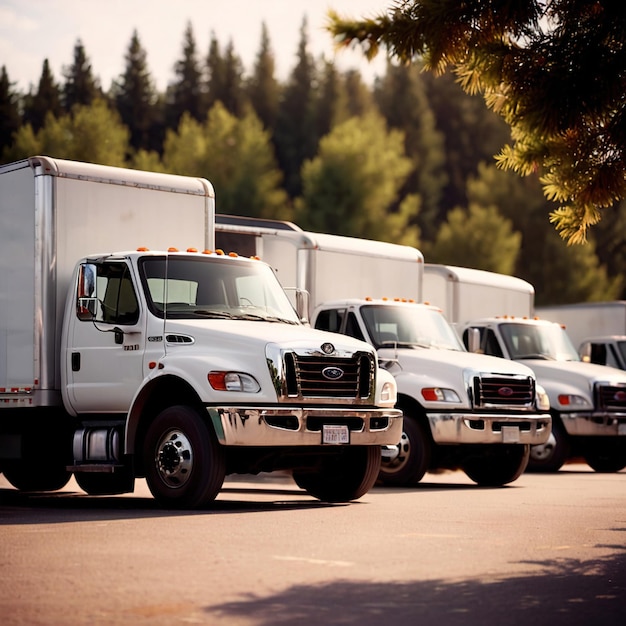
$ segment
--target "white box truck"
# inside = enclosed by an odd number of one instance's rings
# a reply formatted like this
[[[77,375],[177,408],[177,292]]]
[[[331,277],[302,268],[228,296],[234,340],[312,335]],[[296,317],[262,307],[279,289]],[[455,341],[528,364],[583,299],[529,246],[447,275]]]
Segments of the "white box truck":
[[[518,278],[467,268],[425,264],[424,296],[455,315],[453,320],[466,345],[483,353],[522,362],[533,370],[539,383],[548,393],[552,416],[552,433],[547,443],[531,448],[529,470],[555,472],[568,460],[575,457],[582,457],[597,472],[614,472],[626,467],[626,373],[611,367],[582,362],[563,327],[557,323],[533,317],[532,301],[527,308],[515,306],[524,294],[532,294],[532,286]],[[429,285],[443,278],[450,284],[447,292],[452,300],[436,301],[442,290],[430,292]]]
[[[132,492],[135,478],[144,476],[153,495],[164,507],[189,508],[207,505],[219,494],[226,474],[291,470],[296,483],[320,500],[347,501],[363,496],[375,482],[380,464],[380,446],[397,442],[402,430],[393,376],[377,367],[375,351],[366,343],[312,329],[302,324],[269,266],[257,260],[214,252],[214,188],[205,180],[37,157],[0,167],[0,470],[14,487],[25,490],[57,490],[66,484],[73,472],[79,486],[90,495]]]
[[[382,242],[303,231],[293,224],[217,215],[216,244],[261,257],[272,266],[286,289],[308,294],[310,323],[316,328],[364,339],[376,348],[380,362],[395,376],[398,388],[398,406],[404,413],[404,428],[401,439],[384,447],[380,478],[384,484],[415,485],[428,470],[461,468],[478,484],[499,486],[516,480],[526,467],[530,444],[544,443],[549,436],[551,423],[546,396],[536,386],[533,371],[521,364],[467,352],[439,309],[416,302],[421,299],[423,255],[415,248]]]
[[[537,307],[536,314],[542,318],[557,322],[565,326],[567,332],[579,354],[584,361],[618,368],[626,371],[626,301],[606,301]]]

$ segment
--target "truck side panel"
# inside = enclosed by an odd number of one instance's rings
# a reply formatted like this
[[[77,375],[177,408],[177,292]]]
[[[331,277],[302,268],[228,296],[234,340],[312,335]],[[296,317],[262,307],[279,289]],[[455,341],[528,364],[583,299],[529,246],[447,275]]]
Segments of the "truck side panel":
[[[33,330],[35,322],[35,213],[29,209],[35,205],[35,192],[30,169],[18,169],[2,175],[0,181],[0,230],[2,234],[2,253],[0,257],[0,388],[32,386],[35,378],[36,365],[35,334]]]
[[[583,340],[592,337],[615,335],[626,335],[626,301],[612,301],[610,302],[595,302],[553,306],[537,307],[536,313],[539,317],[565,325],[568,334],[575,348],[579,348]]]

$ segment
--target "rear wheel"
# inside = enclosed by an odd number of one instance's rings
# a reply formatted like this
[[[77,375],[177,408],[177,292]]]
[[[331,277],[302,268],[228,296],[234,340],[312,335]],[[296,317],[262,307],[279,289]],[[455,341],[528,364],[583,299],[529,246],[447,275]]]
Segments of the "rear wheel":
[[[523,473],[527,466],[530,452],[528,445],[517,444],[511,445],[502,445],[498,444],[485,448],[481,448],[481,452],[467,459],[463,464],[463,469],[470,479],[482,486],[501,486],[514,481]]]
[[[207,504],[214,500],[222,487],[225,476],[225,460],[224,451],[217,440],[213,431],[196,410],[187,406],[172,406],[160,413],[149,427],[146,435],[143,456],[146,480],[151,492],[160,505],[170,508],[196,508]]]
[[[321,459],[321,465],[314,470],[306,471],[293,471],[293,478],[297,485],[319,500],[327,502],[346,502],[358,499],[370,490],[375,483],[378,475],[381,459],[379,446],[356,446],[339,449],[336,454],[329,455]]]
[[[384,446],[382,452],[382,459],[379,477],[382,483],[389,485],[405,486],[418,483],[429,469],[432,451],[430,439],[422,425],[412,417],[405,415],[403,421],[403,430],[400,442],[394,446]]]
[[[30,459],[32,460],[9,461],[4,468],[4,474],[7,481],[17,489],[24,491],[54,491],[62,488],[67,484],[72,474],[66,470],[65,463],[58,459]]]
[[[531,446],[530,457],[527,470],[537,472],[556,472],[563,466],[570,454],[570,445],[567,433],[558,419],[553,415],[552,426],[552,430],[548,440],[545,444]]]
[[[5,478],[16,488],[23,491],[54,491],[62,488],[70,481],[71,474],[66,468],[71,462],[71,435],[72,431],[70,427],[52,427],[43,419],[35,419],[26,424],[21,434],[20,459],[6,461],[3,467]],[[55,422],[50,418],[49,422]]]
[[[124,468],[113,473],[89,472],[79,472],[75,474],[75,480],[81,489],[90,495],[115,495],[134,491],[134,476],[129,468]]]

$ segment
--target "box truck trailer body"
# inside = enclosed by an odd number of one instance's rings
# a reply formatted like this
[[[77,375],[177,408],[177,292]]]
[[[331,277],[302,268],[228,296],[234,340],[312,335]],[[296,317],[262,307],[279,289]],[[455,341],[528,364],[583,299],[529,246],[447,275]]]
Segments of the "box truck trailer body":
[[[564,325],[568,334],[582,359],[585,361],[626,370],[626,301],[606,301],[537,307],[536,312],[538,316]]]

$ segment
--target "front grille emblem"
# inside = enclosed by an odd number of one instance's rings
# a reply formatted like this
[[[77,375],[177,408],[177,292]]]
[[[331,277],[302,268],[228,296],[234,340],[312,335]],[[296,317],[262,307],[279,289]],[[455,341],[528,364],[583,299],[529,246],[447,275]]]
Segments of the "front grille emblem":
[[[326,379],[334,381],[341,379],[344,375],[344,371],[340,368],[332,366],[334,367],[327,367],[322,370],[322,374]]]
[[[498,390],[498,395],[505,397],[509,397],[513,395],[513,390],[509,387],[500,387]]]
[[[321,347],[322,351],[326,354],[332,354],[335,350],[333,344],[329,343],[323,343]]]

